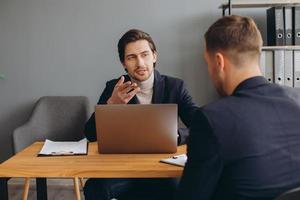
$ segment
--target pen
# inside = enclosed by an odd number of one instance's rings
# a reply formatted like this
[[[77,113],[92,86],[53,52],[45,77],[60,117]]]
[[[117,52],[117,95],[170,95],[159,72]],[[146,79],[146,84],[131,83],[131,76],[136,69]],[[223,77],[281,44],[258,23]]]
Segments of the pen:
[[[51,155],[73,155],[74,153],[75,152],[69,151],[70,152],[66,151],[61,151],[59,152],[51,152]]]

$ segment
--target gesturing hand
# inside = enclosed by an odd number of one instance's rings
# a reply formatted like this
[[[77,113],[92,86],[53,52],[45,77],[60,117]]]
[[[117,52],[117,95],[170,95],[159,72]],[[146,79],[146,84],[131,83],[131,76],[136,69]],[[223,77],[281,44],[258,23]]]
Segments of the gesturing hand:
[[[140,91],[140,89],[137,85],[136,83],[132,83],[131,81],[128,81],[124,83],[124,76],[122,76],[115,86],[112,94],[110,98],[108,99],[107,104],[127,104],[134,96],[134,95]]]

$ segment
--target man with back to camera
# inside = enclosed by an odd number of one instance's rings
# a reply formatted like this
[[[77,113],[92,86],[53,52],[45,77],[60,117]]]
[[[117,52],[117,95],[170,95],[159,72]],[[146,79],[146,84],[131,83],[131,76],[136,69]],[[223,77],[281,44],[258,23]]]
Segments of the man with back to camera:
[[[157,59],[157,53],[155,45],[150,35],[140,30],[132,29],[125,33],[119,41],[118,48],[119,58],[125,70],[129,74],[107,82],[106,87],[100,97],[98,104],[155,104],[174,103],[178,105],[178,114],[185,125],[189,127],[193,114],[197,107],[193,102],[191,97],[186,89],[182,80],[168,76],[160,75],[158,71],[154,69]],[[114,198],[123,199],[131,199],[135,198],[140,199],[171,199],[176,186],[176,180],[166,178],[140,179],[110,178],[96,179],[94,178],[87,181],[84,188],[84,192],[86,200],[97,199],[106,200]],[[95,115],[94,112],[88,121],[85,127],[85,134],[88,140],[93,141],[97,140],[95,126]],[[188,134],[188,129],[178,129],[178,144],[184,144]]]
[[[216,89],[223,98],[200,108],[195,112],[190,129],[187,152],[188,158],[178,190],[177,199],[202,200],[212,199],[217,200],[272,200],[279,195],[289,189],[300,186],[300,89],[285,87],[269,83],[261,74],[259,65],[262,43],[261,35],[252,19],[239,16],[226,16],[216,21],[208,30],[205,35],[206,44],[205,57],[208,67],[209,74]]]

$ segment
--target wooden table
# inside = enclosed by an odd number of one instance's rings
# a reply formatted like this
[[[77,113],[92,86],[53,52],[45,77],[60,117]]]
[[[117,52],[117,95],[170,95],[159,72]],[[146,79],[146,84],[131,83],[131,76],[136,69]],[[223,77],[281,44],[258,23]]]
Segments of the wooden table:
[[[15,177],[24,177],[37,178],[37,192],[41,191],[45,193],[45,188],[41,188],[41,185],[45,184],[45,178],[126,178],[157,178],[180,177],[184,168],[181,167],[160,163],[159,160],[186,152],[186,146],[179,146],[176,154],[98,154],[97,142],[89,143],[88,155],[80,156],[63,156],[37,157],[38,152],[40,151],[43,145],[43,142],[36,142],[30,146],[9,159],[0,165],[0,200],[8,199],[7,184],[8,178]],[[37,194],[39,199],[46,199],[45,195],[41,194]]]

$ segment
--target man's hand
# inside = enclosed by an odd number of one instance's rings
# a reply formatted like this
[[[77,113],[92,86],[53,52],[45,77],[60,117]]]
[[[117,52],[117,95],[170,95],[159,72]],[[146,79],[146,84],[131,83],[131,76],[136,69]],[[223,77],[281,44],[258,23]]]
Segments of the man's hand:
[[[140,90],[136,83],[132,83],[129,81],[128,81],[124,83],[124,76],[122,76],[115,86],[111,97],[108,99],[107,104],[127,104]]]

